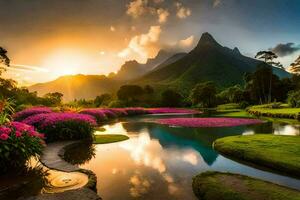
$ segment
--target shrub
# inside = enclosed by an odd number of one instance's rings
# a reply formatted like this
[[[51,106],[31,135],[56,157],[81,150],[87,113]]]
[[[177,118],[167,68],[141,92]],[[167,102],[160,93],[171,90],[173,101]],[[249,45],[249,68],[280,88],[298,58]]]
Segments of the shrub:
[[[105,113],[102,109],[86,109],[82,111],[80,111],[80,114],[85,114],[93,116],[97,121],[97,123],[100,123],[108,119],[108,118]]]
[[[49,113],[53,112],[50,108],[46,107],[32,107],[16,113],[13,117],[15,121],[21,121],[25,119],[30,116],[43,113]]]
[[[0,172],[4,172],[10,169],[19,169],[25,167],[26,163],[31,156],[35,157],[39,156],[42,152],[44,135],[37,133],[33,127],[19,122],[12,122],[11,124],[0,126]]]
[[[39,114],[31,117],[23,121],[23,122],[28,124],[33,125],[41,132],[45,134],[47,143],[48,142],[64,140],[75,140],[92,138],[92,133],[94,128],[97,124],[95,118],[89,115],[84,114],[68,113],[48,113],[46,114]]]
[[[295,108],[299,108],[300,106],[300,91],[291,91],[288,95],[288,103],[291,107]]]

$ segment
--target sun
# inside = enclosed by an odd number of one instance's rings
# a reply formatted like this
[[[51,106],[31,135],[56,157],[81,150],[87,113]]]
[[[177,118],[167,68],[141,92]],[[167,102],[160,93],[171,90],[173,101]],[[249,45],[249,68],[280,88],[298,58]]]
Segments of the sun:
[[[44,67],[48,69],[52,76],[56,76],[56,77],[60,76],[69,75],[73,75],[78,74],[83,72],[84,70],[83,68],[87,60],[84,55],[83,53],[78,50],[70,49],[60,49],[56,50],[47,56],[44,61],[43,66]]]

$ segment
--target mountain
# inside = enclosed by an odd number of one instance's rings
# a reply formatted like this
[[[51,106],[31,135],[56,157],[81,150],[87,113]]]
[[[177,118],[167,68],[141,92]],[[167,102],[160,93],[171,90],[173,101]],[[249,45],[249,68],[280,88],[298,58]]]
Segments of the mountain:
[[[63,99],[65,101],[70,101],[76,99],[90,99],[94,98],[98,95],[105,93],[110,93],[115,91],[119,88],[122,83],[112,79],[105,77],[107,76],[91,75],[72,75],[68,76],[63,76],[53,81],[49,82],[36,84],[27,88],[32,92],[36,91],[40,97],[50,92],[59,92],[64,94]]]
[[[168,51],[162,50],[160,50],[155,58],[149,58],[145,64],[138,63],[136,60],[124,62],[126,63],[122,65],[120,69],[117,73],[114,78],[118,80],[121,80],[126,81],[138,78],[144,75],[149,72],[155,68],[160,64],[166,60],[170,57],[173,56],[173,53]]]
[[[174,62],[165,66],[159,67],[155,70],[153,70],[136,81],[137,84],[151,84],[155,83],[159,85],[163,85],[174,86],[180,89],[189,90],[197,83],[207,81],[213,81],[220,87],[226,87],[243,83],[243,77],[246,72],[252,72],[256,70],[256,67],[261,61],[244,56],[240,52],[237,48],[231,49],[222,46],[208,33],[204,33],[201,37],[196,47],[190,52]],[[281,69],[273,67],[273,72],[281,78],[290,76],[289,73]]]

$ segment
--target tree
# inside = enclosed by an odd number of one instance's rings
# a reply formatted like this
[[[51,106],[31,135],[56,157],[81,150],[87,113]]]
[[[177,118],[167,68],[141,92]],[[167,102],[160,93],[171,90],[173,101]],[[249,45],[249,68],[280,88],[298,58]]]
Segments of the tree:
[[[108,106],[112,99],[112,95],[107,93],[103,94],[99,96],[96,97],[94,101],[95,106],[98,107],[103,106],[105,106],[103,105]]]
[[[161,98],[161,102],[162,106],[171,107],[178,107],[182,106],[182,98],[181,94],[180,94],[173,90],[169,89],[168,89],[163,92],[162,91]]]
[[[137,85],[123,85],[125,86],[121,86],[117,93],[117,96],[119,100],[126,101],[128,103],[135,101],[139,101],[138,100],[144,93],[144,92],[143,88]]]
[[[293,62],[295,63],[292,63],[289,69],[289,71],[296,74],[300,74],[300,56]]]
[[[209,108],[215,106],[216,102],[216,88],[214,83],[212,82],[206,82],[204,83],[200,83],[198,84],[192,89],[190,97],[192,101],[193,104],[196,105],[201,104],[202,107],[206,107]]]
[[[3,49],[5,48],[0,47],[0,76],[5,69],[5,66],[9,66],[10,64],[10,60],[7,55],[7,50]]]
[[[236,85],[231,87],[230,87],[224,90],[218,94],[218,98],[219,97],[224,100],[228,103],[238,103],[242,101],[243,101],[244,92],[240,85]]]
[[[44,96],[46,102],[44,103],[47,104],[50,106],[56,105],[60,105],[62,101],[63,94],[58,92],[53,92],[55,93],[48,93],[45,95]]]
[[[271,51],[260,51],[256,54],[255,58],[262,60],[267,64],[269,64],[271,69],[270,72],[269,77],[269,86],[268,101],[270,104],[272,97],[272,84],[273,70],[272,66],[276,66],[280,68],[283,68],[280,62],[274,62],[274,58],[275,59],[279,57],[274,53]]]
[[[149,85],[146,85],[144,88],[145,93],[148,94],[153,94],[154,93],[154,89]]]

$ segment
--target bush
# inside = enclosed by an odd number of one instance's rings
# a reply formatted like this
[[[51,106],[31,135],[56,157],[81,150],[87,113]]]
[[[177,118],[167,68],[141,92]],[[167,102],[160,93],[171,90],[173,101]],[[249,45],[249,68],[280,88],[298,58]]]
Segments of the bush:
[[[95,118],[89,115],[72,113],[49,113],[47,114],[40,114],[32,116],[23,121],[23,122],[28,124],[33,125],[41,132],[45,134],[47,142],[50,142],[64,140],[72,140],[87,139],[92,138],[92,135],[94,128],[97,124]]]
[[[97,121],[97,123],[100,123],[108,119],[108,118],[105,113],[102,109],[86,109],[82,111],[80,111],[80,114],[85,114],[93,116]]]
[[[27,162],[31,156],[38,157],[42,152],[44,135],[37,133],[33,127],[19,122],[12,122],[11,124],[0,126],[0,172],[4,172],[13,169],[20,169],[25,167]]]
[[[288,103],[291,107],[295,108],[299,108],[300,106],[300,91],[291,91],[288,95]]]
[[[21,121],[25,119],[30,116],[43,113],[49,113],[53,112],[50,108],[46,107],[32,107],[16,113],[13,117],[15,121]]]

